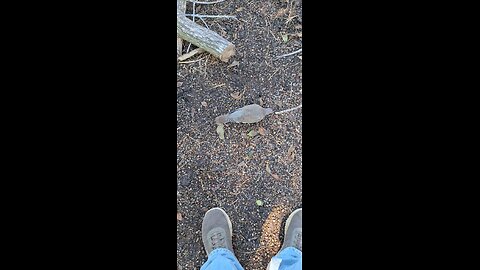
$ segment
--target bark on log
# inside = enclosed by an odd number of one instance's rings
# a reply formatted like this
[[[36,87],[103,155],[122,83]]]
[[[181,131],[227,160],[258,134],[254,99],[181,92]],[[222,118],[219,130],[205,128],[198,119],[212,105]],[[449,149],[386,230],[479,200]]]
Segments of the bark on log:
[[[186,0],[177,0],[177,11],[181,13],[182,14],[184,14],[186,10]],[[177,56],[178,58],[181,54],[182,56],[182,48],[183,44],[182,39],[177,37]]]
[[[224,62],[228,62],[231,56],[235,55],[235,46],[230,42],[215,32],[203,27],[189,19],[183,14],[177,10],[177,36],[201,48],[210,53]]]

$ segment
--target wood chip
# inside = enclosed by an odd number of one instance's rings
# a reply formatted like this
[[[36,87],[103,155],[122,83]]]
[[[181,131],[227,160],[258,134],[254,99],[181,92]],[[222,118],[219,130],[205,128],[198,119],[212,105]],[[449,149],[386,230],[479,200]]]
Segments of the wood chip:
[[[230,93],[230,94],[232,97],[233,98],[236,100],[240,100],[242,98],[242,94],[239,93],[241,92],[236,91],[238,92]]]

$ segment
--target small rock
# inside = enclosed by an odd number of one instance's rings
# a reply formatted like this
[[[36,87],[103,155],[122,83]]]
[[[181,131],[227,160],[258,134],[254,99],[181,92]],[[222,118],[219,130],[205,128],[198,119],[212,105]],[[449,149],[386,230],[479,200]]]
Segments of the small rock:
[[[184,175],[180,177],[180,184],[183,186],[188,186],[190,185],[193,178],[194,178],[194,174],[193,171],[188,171],[187,174]]]

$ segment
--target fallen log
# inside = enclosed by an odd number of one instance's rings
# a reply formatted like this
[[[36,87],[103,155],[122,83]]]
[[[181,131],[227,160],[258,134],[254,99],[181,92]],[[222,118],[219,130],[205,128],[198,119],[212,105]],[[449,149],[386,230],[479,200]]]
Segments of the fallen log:
[[[182,14],[184,14],[186,10],[186,0],[177,0],[177,11],[181,13]],[[177,57],[178,57],[183,54],[182,53],[183,42],[181,38],[177,37]]]
[[[186,17],[184,13],[177,9],[177,37],[187,41],[219,58],[221,61],[226,62],[235,54],[235,46],[230,42],[215,32],[204,27],[194,22]]]

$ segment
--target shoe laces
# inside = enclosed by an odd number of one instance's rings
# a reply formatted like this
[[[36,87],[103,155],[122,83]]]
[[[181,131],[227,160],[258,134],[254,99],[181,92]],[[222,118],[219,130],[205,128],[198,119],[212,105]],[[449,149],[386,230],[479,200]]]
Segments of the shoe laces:
[[[225,238],[221,233],[215,233],[210,237],[211,239],[211,243],[213,248],[226,247]]]

